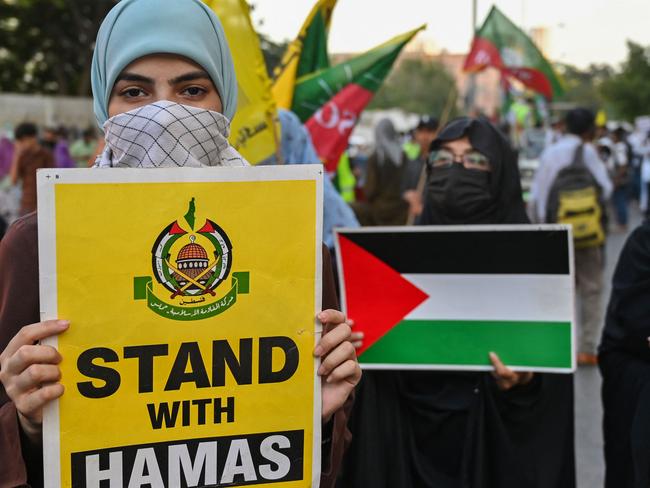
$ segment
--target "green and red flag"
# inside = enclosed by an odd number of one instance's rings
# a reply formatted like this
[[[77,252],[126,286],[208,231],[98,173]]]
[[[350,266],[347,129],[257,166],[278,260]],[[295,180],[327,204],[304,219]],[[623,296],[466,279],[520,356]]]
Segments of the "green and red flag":
[[[390,71],[402,49],[424,26],[396,37],[369,51],[337,65],[307,75],[297,80],[293,96],[292,109],[306,126],[310,133],[317,153],[325,163],[327,171],[335,171],[339,160],[347,145],[349,137],[361,113],[373,97]]]
[[[555,72],[548,61],[529,37],[497,8],[493,6],[481,28],[477,31],[473,40],[471,50],[465,61],[464,70],[477,72],[489,66],[497,68],[505,75],[516,79],[529,88],[543,95],[549,100],[560,95],[564,92],[563,85],[560,78]]]
[[[358,351],[360,364],[369,369],[451,369],[490,370],[489,352],[496,352],[503,362],[516,370],[571,372],[575,367],[573,349],[574,295],[570,232],[568,226],[541,226],[400,227],[339,230],[336,242],[343,307],[348,317],[355,321],[355,331],[364,332],[363,346]]]
[[[275,68],[272,92],[279,108],[289,109],[291,108],[296,80],[310,73],[326,68],[330,66],[327,48],[328,35],[332,14],[338,0],[319,0],[306,18],[295,40],[289,44],[278,67]]]

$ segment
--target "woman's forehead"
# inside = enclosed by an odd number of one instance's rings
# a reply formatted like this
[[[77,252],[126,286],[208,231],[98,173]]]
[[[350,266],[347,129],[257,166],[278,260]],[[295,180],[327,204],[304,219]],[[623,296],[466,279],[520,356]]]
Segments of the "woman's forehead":
[[[161,77],[167,77],[172,78],[181,72],[194,71],[204,71],[204,68],[194,61],[186,57],[178,55],[161,53],[144,56],[133,61],[125,67],[121,74],[134,72],[154,78]]]
[[[471,142],[467,136],[460,137],[462,138],[441,142],[441,147],[447,148],[459,152],[467,150],[472,148]]]

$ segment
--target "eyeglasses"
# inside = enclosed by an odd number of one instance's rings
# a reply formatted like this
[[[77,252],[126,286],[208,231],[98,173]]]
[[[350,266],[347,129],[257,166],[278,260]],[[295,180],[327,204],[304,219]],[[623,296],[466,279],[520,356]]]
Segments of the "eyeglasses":
[[[462,164],[465,168],[470,169],[484,171],[491,171],[491,164],[487,157],[477,151],[473,151],[460,155],[455,155],[450,150],[443,149],[432,151],[429,156],[428,161],[429,166],[433,168],[444,167],[450,167],[453,163],[457,161]]]

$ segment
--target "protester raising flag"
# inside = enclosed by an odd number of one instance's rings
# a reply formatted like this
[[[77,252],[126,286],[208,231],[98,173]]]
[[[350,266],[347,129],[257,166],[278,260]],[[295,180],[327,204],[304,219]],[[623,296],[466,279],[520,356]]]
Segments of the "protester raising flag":
[[[245,0],[205,0],[207,4],[221,19],[233,58],[238,84],[237,116],[231,122],[230,142],[250,163],[256,164],[264,160],[276,152],[279,138],[275,133],[276,106],[271,91],[271,82],[268,76],[258,37],[251,23],[249,7]]]
[[[370,101],[389,72],[402,49],[416,33],[426,27],[421,27],[396,37],[381,45],[365,53],[330,68],[324,69],[298,79],[295,86],[292,109],[305,124],[311,135],[318,154],[325,162],[327,171],[335,171],[341,155],[347,147],[348,139],[357,121],[360,114]]]
[[[319,0],[312,9],[302,26],[297,37],[287,48],[279,66],[275,68],[272,92],[279,108],[291,109],[296,80],[306,75],[330,66],[327,49],[327,38],[333,10],[338,0]]]
[[[481,28],[477,31],[473,41],[471,51],[465,60],[464,71],[480,71],[489,66],[499,69],[503,75],[512,77],[518,80],[527,87],[544,95],[547,99],[551,99],[562,94],[564,90],[560,79],[551,66],[530,38],[498,9],[493,6],[487,18]]]

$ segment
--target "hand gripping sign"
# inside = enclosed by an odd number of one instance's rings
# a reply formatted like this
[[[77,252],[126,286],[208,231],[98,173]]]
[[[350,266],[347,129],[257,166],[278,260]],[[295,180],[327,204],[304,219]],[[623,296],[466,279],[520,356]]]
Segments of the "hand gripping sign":
[[[312,353],[321,331],[314,317],[321,307],[321,258],[322,166],[287,167],[130,170],[48,170],[39,172],[39,242],[42,319],[70,319],[70,330],[50,342],[63,354],[61,366],[65,394],[44,411],[45,478],[47,487],[250,486],[273,483],[279,486],[317,486],[320,473],[320,386]]]

